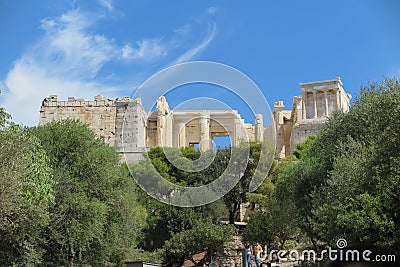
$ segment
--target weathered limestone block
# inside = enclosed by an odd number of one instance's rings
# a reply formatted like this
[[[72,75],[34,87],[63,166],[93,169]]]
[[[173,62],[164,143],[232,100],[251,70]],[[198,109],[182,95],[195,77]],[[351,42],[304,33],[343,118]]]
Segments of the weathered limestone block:
[[[237,262],[241,267],[242,265],[242,251],[244,247],[241,241],[241,236],[234,236],[234,240],[222,248],[212,257],[212,261],[210,265],[215,267],[220,266],[234,266]]]
[[[79,120],[89,125],[90,128],[99,136],[103,138],[106,142],[112,146],[114,146],[115,132],[115,115],[116,111],[115,107],[111,106],[114,100],[110,99],[106,99],[109,106],[106,110],[101,106],[89,105],[89,101],[85,101],[81,99],[76,99],[70,96],[67,101],[59,101],[57,96],[52,95],[43,100],[40,112],[39,124],[42,125],[49,122],[67,119],[74,119]]]

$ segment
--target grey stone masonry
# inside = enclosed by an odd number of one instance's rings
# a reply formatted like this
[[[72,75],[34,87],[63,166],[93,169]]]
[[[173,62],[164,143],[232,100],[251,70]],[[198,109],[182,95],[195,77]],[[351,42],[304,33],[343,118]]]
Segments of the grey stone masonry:
[[[74,119],[79,120],[89,125],[90,128],[100,137],[104,138],[105,142],[112,146],[115,146],[115,134],[116,126],[115,128],[116,108],[115,103],[116,99],[111,99],[100,96],[96,96],[93,101],[89,101],[82,99],[76,99],[70,96],[67,101],[58,101],[57,95],[51,95],[43,100],[40,110],[39,126],[49,122],[67,119]]]

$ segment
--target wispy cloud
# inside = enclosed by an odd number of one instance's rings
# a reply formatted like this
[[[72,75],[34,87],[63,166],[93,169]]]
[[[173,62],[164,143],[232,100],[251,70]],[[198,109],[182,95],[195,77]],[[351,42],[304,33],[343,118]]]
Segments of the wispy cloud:
[[[186,34],[190,33],[191,29],[191,25],[188,23],[187,23],[181,27],[175,29],[174,32],[182,35],[186,35]]]
[[[5,80],[1,82],[2,86],[1,103],[12,116],[15,122],[27,125],[37,125],[39,114],[39,107],[42,99],[46,96],[52,94],[57,94],[62,98],[73,96],[91,99],[98,94],[115,96],[116,93],[128,89],[121,85],[108,85],[100,82],[99,72],[106,63],[119,60],[130,61],[134,60],[151,61],[167,53],[158,39],[144,40],[138,41],[136,47],[118,46],[116,41],[101,34],[94,33],[88,29],[95,23],[96,17],[92,14],[86,13],[75,8],[56,18],[46,18],[41,21],[41,27],[44,33],[40,39],[25,51],[14,63]],[[111,8],[111,2],[104,2],[104,4],[109,3]]]
[[[86,29],[92,25],[93,21],[89,19],[90,15],[78,10],[72,10],[55,19],[46,19],[42,20],[41,25],[45,32],[44,38],[36,44],[22,57],[33,56],[36,63],[40,62],[45,63],[48,68],[52,70],[53,74],[67,73],[73,78],[88,77],[92,78],[95,77],[104,64],[109,61],[118,56],[117,52],[117,47],[113,40],[109,39],[103,35],[87,33]]]
[[[206,37],[198,44],[188,50],[176,59],[174,62],[176,64],[188,61],[190,60],[198,54],[208,46],[214,38],[216,34],[217,30],[217,27],[215,23],[214,23],[209,26],[209,31]]]
[[[112,91],[113,92],[120,90],[120,88],[109,86],[92,81],[79,79],[71,79],[67,74],[63,77],[50,74],[49,69],[24,58],[16,62],[12,70],[8,73],[5,84],[8,89],[3,98],[2,104],[9,113],[13,114],[13,120],[28,126],[37,124],[39,115],[39,109],[41,101],[44,97],[53,94],[57,94],[64,99],[71,96],[81,97],[91,99],[100,92],[104,93]]]
[[[111,0],[98,0],[99,4],[104,7],[109,11],[113,11],[114,9],[113,5],[113,1]]]
[[[141,78],[137,81],[130,81],[130,85],[118,78],[118,74],[103,71],[107,63],[115,63],[121,66],[131,66],[131,64],[139,64],[149,66],[156,62],[160,65],[171,60],[177,63],[188,61],[195,57],[209,45],[216,35],[217,27],[215,23],[209,24],[207,33],[203,40],[187,49],[190,42],[196,32],[193,27],[204,27],[200,24],[186,23],[180,28],[173,30],[173,34],[168,37],[160,36],[140,39],[131,43],[127,42],[121,45],[117,40],[95,31],[98,19],[104,18],[104,14],[97,14],[93,12],[86,12],[80,9],[72,9],[57,17],[49,17],[39,21],[43,33],[36,42],[32,43],[20,57],[16,60],[4,79],[0,81],[1,90],[0,103],[13,117],[14,121],[28,126],[38,124],[40,104],[43,98],[51,94],[57,94],[62,100],[70,96],[90,99],[99,94],[111,97],[115,97],[122,92],[128,92],[141,79],[145,80],[150,73],[135,74]],[[109,0],[97,0],[100,5],[110,11],[114,10],[113,2]],[[148,68],[152,72],[158,70]]]
[[[161,39],[143,39],[145,40],[138,41],[135,46],[129,45],[131,44],[126,44],[122,49],[122,58],[128,60],[141,59],[147,61],[154,60],[167,55],[167,51],[165,46],[161,43]]]

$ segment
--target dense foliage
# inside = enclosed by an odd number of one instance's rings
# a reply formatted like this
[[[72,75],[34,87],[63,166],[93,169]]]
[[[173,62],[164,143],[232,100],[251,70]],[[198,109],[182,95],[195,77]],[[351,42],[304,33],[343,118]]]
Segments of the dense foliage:
[[[186,260],[192,260],[193,253],[206,252],[206,258],[216,251],[216,247],[220,248],[226,243],[230,241],[235,233],[234,228],[217,224],[222,220],[233,222],[242,202],[246,201],[246,194],[251,176],[258,163],[260,144],[250,144],[250,151],[249,164],[242,178],[232,191],[221,199],[204,206],[191,208],[180,208],[161,203],[145,195],[141,197],[141,201],[148,211],[147,226],[143,233],[139,247],[149,251],[155,251],[162,246],[164,253],[164,262],[171,264],[181,264]],[[231,147],[216,150],[215,158],[207,168],[198,172],[185,172],[175,167],[168,159],[165,154],[165,150],[161,148],[153,148],[149,150],[148,155],[157,172],[170,182],[186,186],[199,186],[211,182],[220,176],[226,168],[231,157]],[[151,169],[147,165],[146,161],[130,165],[133,177],[140,179],[144,182],[148,181],[152,175]],[[176,157],[180,153],[189,160],[195,160],[200,158],[200,152],[192,148],[185,148],[179,149],[169,148],[167,152],[169,156]]]
[[[203,265],[237,233],[232,225],[236,219],[241,203],[249,201],[253,210],[243,234],[243,240],[247,242],[259,241],[264,244],[273,243],[283,248],[288,240],[299,240],[306,236],[318,250],[322,246],[334,246],[339,238],[344,238],[350,243],[363,243],[400,248],[400,86],[398,80],[385,80],[379,84],[371,84],[361,90],[359,97],[347,113],[338,112],[330,118],[324,130],[296,147],[293,156],[274,163],[265,180],[255,192],[248,193],[249,185],[259,163],[261,144],[254,143],[244,144],[250,148],[246,171],[235,174],[241,176],[239,183],[221,199],[204,206],[192,208],[181,208],[161,203],[150,197],[135,184],[135,179],[141,179],[151,185],[152,181],[146,179],[152,176],[150,164],[168,181],[183,186],[198,186],[212,182],[224,172],[232,156],[230,147],[203,154],[193,148],[168,149],[169,156],[177,160],[181,154],[188,160],[182,163],[187,164],[204,156],[214,158],[211,164],[200,172],[183,171],[170,162],[162,148],[152,148],[148,153],[151,163],[143,161],[129,166],[121,165],[117,154],[91,131],[87,126],[76,121],[67,120],[25,129],[13,124],[9,115],[0,107],[0,240],[0,252],[1,266],[120,266],[124,260],[141,259],[180,265],[187,260]],[[192,258],[195,253],[206,253],[200,263]],[[222,220],[231,225],[221,225]]]
[[[31,129],[29,131],[40,140],[43,147],[49,156],[51,165],[54,170],[54,179],[56,183],[54,187],[55,203],[50,209],[50,222],[46,229],[46,242],[44,260],[45,264],[49,266],[70,265],[98,265],[107,266],[123,262],[134,247],[134,242],[145,216],[145,212],[137,203],[134,190],[134,185],[126,170],[118,164],[119,158],[113,149],[97,138],[87,126],[75,121],[68,120],[51,123]]]
[[[300,161],[289,168],[278,182],[277,187],[278,196],[284,196],[295,204],[295,215],[300,227],[314,243],[334,245],[337,239],[344,238],[349,242],[363,242],[400,248],[400,197],[400,86],[398,80],[386,80],[379,84],[371,84],[361,90],[360,97],[355,101],[350,111],[346,113],[339,112],[329,120],[326,129],[319,134],[314,140],[309,140],[306,149],[302,149]]]
[[[165,155],[165,150],[170,156],[174,157],[181,154],[186,158],[192,160],[200,158],[200,152],[192,148],[169,148],[165,149],[157,147],[149,149],[148,156],[151,162],[144,161],[131,165],[131,171],[134,178],[139,179],[141,183],[148,183],[149,187],[154,186],[162,186],[152,179],[154,170],[147,165],[152,164],[157,172],[163,177],[170,182],[184,186],[199,186],[210,183],[219,177],[226,170],[232,155],[232,147],[220,148],[215,152],[209,152],[214,159],[208,167],[203,170],[196,172],[183,171],[174,166]],[[238,170],[234,175],[240,175],[241,179],[223,198],[228,214],[229,223],[233,224],[239,211],[240,204],[247,201],[246,193],[248,192],[249,185],[259,161],[261,146],[259,143],[251,143],[249,144],[243,144],[243,147],[233,148],[240,153],[245,153],[248,148],[249,154],[245,156],[248,160],[246,169],[241,175]]]
[[[76,265],[107,266],[118,266],[134,253],[137,237],[144,224],[146,212],[137,202],[134,182],[131,178],[127,169],[119,164],[119,159],[115,151],[95,136],[87,126],[75,121],[54,122],[38,127],[25,129],[15,125],[10,120],[10,116],[1,108],[0,113],[0,212],[0,250],[1,266],[72,266]]]
[[[227,242],[232,241],[235,234],[235,228],[231,225],[216,225],[210,222],[198,222],[193,228],[174,234],[171,239],[167,240],[165,246],[165,255],[168,260],[167,264],[181,266],[185,260],[190,260],[195,264],[202,265],[193,259],[193,255],[203,252],[206,252],[202,262],[203,264],[207,261],[209,262],[213,254],[222,249]]]
[[[248,197],[258,208],[251,216],[243,234],[244,241],[260,241],[264,243],[278,243],[282,249],[287,239],[306,241],[310,240],[316,250],[329,246],[335,247],[337,239],[344,238],[349,243],[357,244],[362,243],[390,247],[399,250],[400,246],[400,127],[400,89],[399,80],[386,80],[379,84],[373,83],[361,89],[359,98],[355,100],[349,112],[345,113],[339,111],[330,118],[324,130],[318,134],[310,137],[304,142],[296,146],[294,153],[295,159],[287,159],[274,164],[263,186],[269,185],[270,190],[263,190],[261,186],[255,193],[248,193]]]
[[[34,137],[27,134],[24,130],[17,126],[0,128],[0,241],[0,257],[2,266],[9,266],[15,264],[22,266],[30,266],[39,264],[45,252],[43,245],[45,244],[44,233],[44,229],[49,223],[50,218],[49,207],[54,205],[54,192],[52,188],[54,184],[53,176],[53,171],[49,164],[49,160],[45,152],[40,146],[39,141]]]
[[[281,178],[288,168],[292,166],[296,159],[292,157],[288,157],[281,160],[279,163],[275,162],[272,167],[268,175],[261,186],[253,193],[247,193],[248,200],[253,203],[256,207],[251,215],[248,223],[243,233],[243,241],[251,243],[257,241],[261,242],[262,244],[277,243],[281,246],[284,246],[286,240],[297,238],[299,234],[297,223],[293,215],[295,212],[295,206],[291,199],[287,197],[287,193],[276,189],[277,183],[282,183]]]

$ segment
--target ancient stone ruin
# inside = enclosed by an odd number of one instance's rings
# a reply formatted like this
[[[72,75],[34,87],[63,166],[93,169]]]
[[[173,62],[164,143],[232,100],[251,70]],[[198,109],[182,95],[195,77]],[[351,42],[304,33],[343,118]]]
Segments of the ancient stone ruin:
[[[259,141],[268,140],[272,142],[276,139],[277,157],[282,158],[291,154],[295,145],[305,140],[308,135],[318,133],[324,126],[328,117],[336,110],[348,111],[351,96],[344,91],[340,77],[334,80],[306,83],[301,83],[301,96],[294,96],[292,110],[284,110],[283,101],[275,102],[272,117],[272,125],[264,126],[262,114],[256,114],[254,124],[245,123],[236,110],[171,110],[164,95],[157,100],[156,111],[145,111],[140,99],[120,98],[106,98],[102,96],[97,96],[91,101],[70,97],[65,101],[59,101],[57,95],[52,95],[44,99],[41,106],[39,124],[42,125],[49,122],[66,119],[77,119],[87,124],[98,135],[102,137],[111,146],[115,147],[118,152],[123,154],[128,162],[140,160],[143,152],[148,148],[156,146],[171,147],[197,146],[202,151],[213,149],[213,138],[219,136],[230,136],[232,145],[236,146],[243,141]]]
[[[345,92],[341,79],[339,77],[334,80],[330,80],[306,83],[300,83],[301,91],[301,96],[295,96],[293,102],[291,110],[284,110],[284,105],[282,101],[278,101],[274,103],[273,119],[275,128],[276,138],[277,157],[280,158],[291,155],[294,149],[296,144],[303,142],[309,135],[315,134],[322,130],[326,123],[329,116],[338,110],[345,112],[349,111],[351,95]]]

